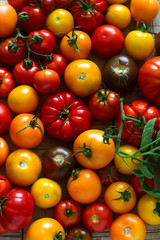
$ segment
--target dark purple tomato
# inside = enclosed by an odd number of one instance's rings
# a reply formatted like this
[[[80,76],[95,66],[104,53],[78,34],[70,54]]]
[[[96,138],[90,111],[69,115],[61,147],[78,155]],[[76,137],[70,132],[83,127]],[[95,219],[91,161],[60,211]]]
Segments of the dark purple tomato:
[[[155,40],[155,48],[158,56],[159,54],[160,56],[160,32],[156,35]]]
[[[76,240],[74,239],[79,240],[92,240],[92,236],[91,232],[87,229],[86,228],[77,226],[78,227],[75,227],[71,229],[70,230],[67,234],[66,240]]]

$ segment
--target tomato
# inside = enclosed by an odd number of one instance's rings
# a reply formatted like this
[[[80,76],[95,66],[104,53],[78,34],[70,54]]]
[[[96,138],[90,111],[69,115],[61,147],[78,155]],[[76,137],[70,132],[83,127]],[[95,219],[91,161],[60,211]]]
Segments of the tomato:
[[[61,146],[56,146],[49,148],[44,152],[41,160],[42,160],[43,171],[44,171],[46,177],[55,180],[61,180],[67,177],[69,177],[72,171],[75,167],[75,160],[73,156],[73,154],[71,150],[65,147]]]
[[[82,214],[82,220],[84,224],[87,228],[88,229],[93,232],[102,232],[109,228],[113,220],[113,215],[111,210],[105,204],[101,203],[93,203],[89,205],[84,209],[84,210]]]
[[[73,2],[70,2],[70,0],[55,0],[55,8],[63,8],[67,10],[70,10],[73,5]]]
[[[9,192],[11,188],[11,184],[9,180],[5,177],[2,175],[0,175],[0,198],[2,198]]]
[[[29,0],[15,0],[17,1],[13,0],[8,0],[8,3],[13,6],[16,10],[20,10],[29,4]]]
[[[37,180],[33,183],[33,184],[31,188],[31,195],[32,195],[34,199],[35,205],[41,208],[49,208],[54,206],[59,203],[60,199],[61,201],[62,194],[62,190],[59,184],[56,182],[47,178],[41,178]]]
[[[120,29],[126,28],[129,24],[131,20],[131,13],[129,9],[125,6],[121,4],[112,4],[114,5],[110,5],[106,13],[105,18],[107,23],[115,26]]]
[[[52,11],[54,9],[55,5],[55,0],[30,0],[30,3],[35,4],[40,4],[40,6],[43,11],[47,13],[48,12]]]
[[[123,239],[124,240],[135,240],[133,239],[140,240],[145,240],[146,232],[146,228],[144,223],[137,215],[130,213],[125,213],[116,218],[111,225],[110,230],[110,232],[111,240]]]
[[[55,94],[54,94],[47,97],[42,106],[41,113],[41,119],[44,125],[49,136],[53,138],[58,139],[62,141],[71,141],[75,139],[80,133],[90,128],[91,120],[91,115],[89,111],[81,99],[77,98],[74,94],[68,91],[67,91],[59,93]]]
[[[69,60],[72,61],[78,59],[84,59],[88,57],[90,53],[91,49],[91,41],[90,36],[86,33],[82,31],[78,30],[73,30],[63,37],[60,43],[60,50],[63,55]]]
[[[0,135],[1,135],[8,131],[10,124],[12,120],[12,116],[10,111],[7,106],[2,103],[0,103]]]
[[[91,38],[92,42],[92,46],[94,53],[100,57],[105,58],[110,58],[118,54],[120,54],[123,49],[124,45],[124,37],[122,33],[117,27],[110,25],[105,24],[96,28],[96,29],[93,33]],[[117,40],[118,38],[118,42]]]
[[[142,189],[139,178],[137,176],[133,175],[132,174],[131,180],[131,184],[133,188],[138,195],[142,195],[146,193],[142,190]],[[144,178],[145,183],[150,187],[148,188],[154,189],[154,179],[150,179],[145,177]]]
[[[157,35],[156,33],[155,42],[155,48],[158,55],[160,55],[160,31]]]
[[[53,33],[56,37],[61,37],[65,35],[63,34],[66,34],[72,30],[74,25],[74,20],[72,15],[68,10],[62,9],[55,9],[57,10],[53,10],[47,17],[46,21],[46,25],[47,29]]]
[[[150,225],[159,225],[160,223],[160,219],[159,204],[160,204],[158,199],[155,198],[148,194],[142,195],[138,202],[137,207],[138,213],[142,220],[146,223]]]
[[[18,19],[17,14],[14,8],[8,3],[3,1],[3,3],[1,0],[0,5],[0,27],[1,25],[0,32],[0,38],[5,37],[7,37],[14,33],[14,32],[16,29],[17,21]]]
[[[75,225],[78,224],[81,218],[81,207],[78,203],[71,199],[67,199],[65,200],[60,202],[55,206],[54,211],[54,215],[57,221],[59,221],[62,225],[62,226],[66,227],[70,227]]]
[[[67,182],[67,189],[69,194],[72,199],[80,203],[85,204],[89,204],[97,200],[101,194],[102,188],[100,180],[98,176],[93,170],[87,169],[82,169],[80,170],[76,169],[72,171],[72,173]],[[87,185],[86,183],[87,181]],[[83,188],[83,192],[82,190]]]
[[[80,165],[86,168],[93,169],[100,169],[104,167],[110,163],[114,156],[115,149],[115,145],[113,140],[110,137],[109,142],[109,144],[105,144],[103,141],[103,137],[104,131],[102,131],[98,129],[90,129],[86,131],[85,131],[78,136],[75,140],[73,146],[73,152],[75,155],[76,159]]]
[[[108,186],[112,183],[118,181],[119,173],[117,168],[114,167],[116,166],[114,166],[110,164],[105,167],[101,169],[97,172],[102,184],[106,186]]]
[[[72,92],[78,96],[85,97],[83,96],[88,96],[96,92],[96,89],[100,87],[101,81],[101,73],[99,68],[93,61],[86,59],[82,59],[78,60],[75,60],[70,63],[67,67],[64,73],[64,79],[67,86]]]
[[[23,113],[18,115],[12,120],[9,130],[10,137],[14,144],[19,147],[24,148],[32,148],[38,146],[42,141],[44,133],[44,127],[40,119],[32,114]]]
[[[141,67],[138,74],[138,83],[141,91],[146,99],[154,103],[155,104],[159,107],[160,107],[160,57],[154,57],[145,62]]]
[[[16,38],[8,38],[1,42],[0,47],[0,60],[3,64],[11,66],[13,66],[20,62],[21,61],[25,58],[27,53],[26,49],[26,45],[25,47],[23,40],[19,39],[21,38],[16,39],[16,42],[14,39]],[[15,41],[15,43],[12,42]]]
[[[5,69],[4,68],[0,68],[0,97],[3,98],[7,97],[8,95],[15,86],[15,84],[11,73]]]
[[[118,98],[117,99],[118,94],[112,91],[105,89],[97,89],[97,92],[92,95],[89,99],[88,104],[89,109],[94,117],[96,119],[104,121],[110,120],[114,118],[118,113],[120,109],[120,106]],[[98,111],[98,115],[97,113]]]
[[[38,71],[34,74],[33,79],[33,85],[38,92],[45,93],[50,93],[54,92],[59,88],[60,84],[60,78],[58,74],[58,73],[53,70],[49,69],[45,69]]]
[[[107,0],[108,3],[113,4],[120,4],[126,2],[128,0]]]
[[[110,209],[114,212],[119,214],[128,212],[132,210],[136,203],[136,194],[132,186],[125,182],[119,181],[112,183],[106,190],[104,196],[104,198],[105,202]]]
[[[33,216],[34,206],[34,202],[32,197],[30,193],[27,191],[21,188],[12,188],[7,194],[7,196],[5,196],[0,200],[2,200],[1,207],[2,211],[0,214],[0,234],[3,234],[9,232],[17,232],[21,230],[29,224]]]
[[[84,0],[82,1],[78,0],[74,2],[74,4],[71,9],[71,14],[72,12],[75,21],[75,25],[78,26],[80,26],[82,31],[86,32],[90,32],[94,31],[97,27],[103,24],[105,18],[104,17],[105,12],[106,14],[107,8],[107,1],[103,0]]]
[[[148,24],[152,22],[156,17],[159,11],[159,4],[157,0],[145,0],[147,1],[141,0],[131,0],[130,5],[130,9],[132,17],[133,18],[135,22],[140,22],[138,23],[145,22],[143,23]],[[144,9],[144,11],[141,10]]]
[[[9,154],[9,147],[7,142],[4,138],[0,137],[0,166],[4,164]]]
[[[79,239],[84,240],[92,240],[92,233],[87,229],[83,227],[75,227],[71,229],[70,229],[66,237],[66,240],[74,240],[78,235]]]
[[[144,32],[141,30],[133,30],[128,33],[125,39],[125,49],[128,55],[132,57],[133,59],[138,60],[144,60],[148,58],[153,52],[155,46],[155,42],[153,37],[150,33],[146,32]]]
[[[138,68],[137,63],[130,57],[124,54],[120,54],[111,58],[103,65],[102,70],[102,79],[108,89],[111,89],[119,93],[123,93],[130,92],[135,86],[137,82]]]
[[[19,114],[22,113],[30,113],[34,112],[37,107],[39,103],[39,97],[35,89],[30,86],[26,85],[19,85],[10,92],[8,96],[8,105],[10,109],[14,112]]]
[[[64,240],[65,236],[65,232],[62,226],[59,222],[54,219],[50,218],[40,218],[32,223],[27,230],[25,236],[25,240],[36,240],[34,239],[43,240],[52,240],[55,238],[56,240],[56,236],[60,235],[62,240]]]

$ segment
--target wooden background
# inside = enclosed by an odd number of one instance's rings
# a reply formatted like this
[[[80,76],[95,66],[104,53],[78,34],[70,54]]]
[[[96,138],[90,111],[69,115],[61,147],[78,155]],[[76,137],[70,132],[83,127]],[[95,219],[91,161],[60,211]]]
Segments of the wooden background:
[[[52,139],[45,135],[43,142],[36,148],[32,150],[39,155],[40,159],[45,150],[51,147],[56,145],[60,145],[68,147],[72,150],[72,143],[68,143],[66,144],[62,142]],[[160,240],[160,226],[152,226],[146,225],[147,229],[147,234],[145,240]],[[132,100],[143,99],[143,97],[140,92],[136,85],[131,92],[120,96],[125,98],[125,103],[131,103]],[[34,215],[32,221],[32,222],[40,218],[45,217],[53,217],[53,208],[44,210],[37,207],[35,207]],[[15,233],[8,233],[0,236],[0,240],[21,240],[25,239],[25,233],[27,227],[25,229],[19,232]],[[93,119],[91,128],[96,128],[104,130],[108,126],[114,123],[114,118],[112,122],[110,121],[105,122],[97,121]],[[150,24],[150,32],[154,35],[160,31],[160,12],[154,21],[154,22]],[[109,230],[102,233],[93,233],[93,240],[107,240],[111,239],[109,235]],[[106,61],[107,60],[96,57],[92,52],[88,59],[93,61],[99,66],[100,70]],[[10,153],[18,148],[11,142],[8,133],[2,136],[6,139],[8,143],[10,148]],[[63,195],[62,199],[69,198],[66,188],[66,182],[60,182],[63,190]],[[123,30],[124,36],[130,31],[135,28],[136,24],[132,21],[127,28]],[[47,96],[40,94],[40,103],[37,111],[39,111],[44,100]],[[96,202],[104,202],[103,196],[105,189],[104,187],[101,196]],[[57,92],[59,92],[66,88],[63,83],[63,79],[61,79],[62,84],[61,85]],[[0,169],[0,174],[5,174],[4,167],[3,165]],[[139,68],[144,62],[138,62]],[[0,99],[0,102],[6,103],[6,99],[4,100]],[[125,178],[126,181],[130,182],[130,177]],[[125,5],[129,6],[130,1],[128,0]],[[158,186],[158,179],[156,182],[156,189]],[[136,206],[132,212],[136,213]],[[150,58],[157,54],[154,52]],[[58,46],[56,52],[59,53]],[[124,179],[122,175],[120,179]],[[41,176],[44,176],[43,171]],[[116,239],[119,240],[124,240],[122,239]],[[125,50],[122,51],[125,53]],[[82,225],[82,223],[79,224]],[[37,240],[39,239],[34,239]]]

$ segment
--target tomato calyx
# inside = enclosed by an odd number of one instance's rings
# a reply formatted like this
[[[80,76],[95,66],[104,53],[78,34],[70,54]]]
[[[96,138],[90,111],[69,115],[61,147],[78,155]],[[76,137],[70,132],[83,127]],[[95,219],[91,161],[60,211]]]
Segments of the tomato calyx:
[[[63,154],[59,153],[55,155],[53,159],[54,163],[57,165],[61,165],[62,166],[64,164],[65,160],[65,156]]]
[[[81,213],[78,213],[72,212],[72,204],[70,209],[65,208],[65,216],[70,217],[72,215],[79,215]]]
[[[77,146],[77,148],[79,148],[84,149],[79,151],[78,151],[74,153],[74,155],[79,153],[83,153],[83,155],[89,159],[92,157],[92,151],[90,147],[86,146],[86,144],[84,141],[83,146]]]
[[[78,0],[77,4],[79,5],[79,9],[84,12],[90,12],[93,16],[94,14],[93,10],[97,8],[95,6],[96,4],[95,3],[91,4],[90,1],[91,0],[86,1],[88,0],[85,0],[81,1],[83,0]]]
[[[4,206],[5,208],[4,202],[8,199],[10,199],[10,197],[6,195],[0,199],[0,213],[2,217],[3,215],[3,210],[2,212],[3,208]]]
[[[96,90],[97,94],[97,98],[101,101],[102,101],[106,104],[104,105],[107,105],[107,98],[108,98],[110,94],[110,90],[107,94],[107,90],[105,86],[104,91],[106,92],[102,93],[99,89]]]
[[[156,208],[153,210],[154,211],[152,212],[160,217],[160,200],[157,200],[156,204]]]
[[[122,62],[119,58],[118,61],[117,60],[114,67],[114,71],[117,75],[121,77],[124,76],[123,82],[124,80],[125,82],[125,77],[127,81],[128,78],[128,75],[127,74],[129,70],[128,64],[122,64]]]
[[[22,24],[22,22],[25,22],[29,20],[29,16],[27,12],[20,12],[18,15],[18,25]]]
[[[97,215],[93,215],[92,220],[93,223],[98,223],[99,221],[99,219]]]
[[[63,235],[64,233],[60,231],[58,233],[57,231],[53,238],[53,240],[63,240]]]
[[[71,37],[67,34],[64,35],[68,37],[67,43],[68,41],[68,44],[74,48],[75,48],[75,49],[77,53],[77,55],[81,56],[80,55],[80,53],[79,48],[77,44],[77,40],[78,36],[75,32],[73,28],[72,32],[72,36]]]
[[[75,180],[78,179],[79,175],[79,169],[76,169],[72,170],[71,176],[72,178],[70,182],[70,183]]]
[[[30,59],[26,58],[23,60],[23,64],[24,68],[29,69],[32,67],[33,63],[34,62]]]
[[[117,192],[122,195],[118,198],[112,199],[113,200],[122,200],[126,203],[125,204],[130,201],[129,200],[131,197],[131,193],[129,191],[130,187],[128,188],[123,192],[117,191]]]
[[[98,171],[98,173],[106,174],[105,175],[105,176],[102,181],[101,183],[102,183],[106,180],[107,176],[112,184],[113,182],[112,178],[113,180],[113,178],[118,181],[118,178],[113,174],[119,169],[114,167],[114,170],[113,167],[114,166],[110,165],[109,169],[108,169],[105,171]]]
[[[149,32],[149,30],[147,26],[146,26],[144,22],[143,21],[140,27],[139,23],[138,21],[136,26],[137,30],[138,30],[142,32]]]

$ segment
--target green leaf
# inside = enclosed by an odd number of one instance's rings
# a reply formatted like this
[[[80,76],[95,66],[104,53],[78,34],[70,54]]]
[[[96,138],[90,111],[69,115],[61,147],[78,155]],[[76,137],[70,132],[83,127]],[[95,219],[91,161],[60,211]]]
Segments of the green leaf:
[[[133,172],[135,176],[140,177],[144,177],[143,173],[139,170],[137,169],[133,169]]]
[[[150,171],[148,168],[148,165],[143,163],[139,163],[137,164],[136,164],[140,171],[143,175],[144,176],[150,179],[153,179],[155,177],[155,173]]]
[[[144,191],[153,197],[160,199],[160,191],[152,190],[145,182],[143,178],[140,178],[140,183],[143,191]]]

